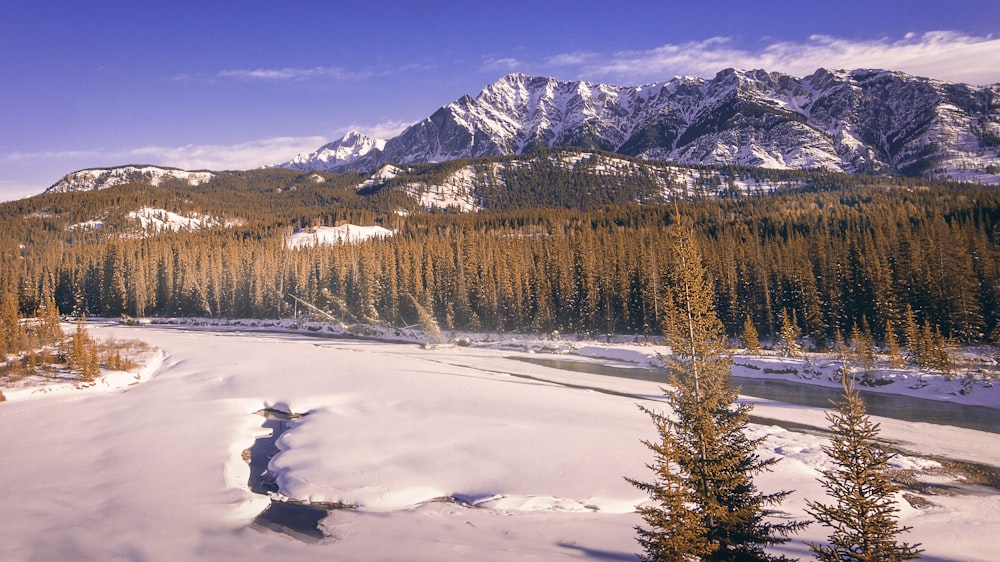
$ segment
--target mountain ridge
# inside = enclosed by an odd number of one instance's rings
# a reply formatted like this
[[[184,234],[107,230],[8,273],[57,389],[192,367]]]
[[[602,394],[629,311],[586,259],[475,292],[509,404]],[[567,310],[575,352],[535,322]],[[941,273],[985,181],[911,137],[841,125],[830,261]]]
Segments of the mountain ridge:
[[[477,97],[466,95],[445,105],[377,148],[352,153],[351,158],[299,159],[276,165],[301,170],[370,172],[388,163],[400,165],[480,157],[523,154],[542,147],[567,146],[602,150],[640,158],[690,164],[730,164],[785,169],[825,169],[838,172],[912,176],[1000,184],[1000,85],[976,86],[944,82],[893,71],[862,69],[848,71],[820,69],[804,78],[769,71],[724,69],[711,79],[685,77],[639,86],[620,86],[584,81],[571,81],[514,73],[485,86]],[[347,151],[344,137],[337,148]]]
[[[44,191],[45,194],[98,190],[133,182],[145,182],[154,185],[158,185],[165,180],[174,179],[185,181],[189,185],[198,185],[211,180],[217,173],[205,170],[190,171],[177,168],[152,165],[140,165],[130,164],[105,168],[89,168],[80,170],[67,174]]]

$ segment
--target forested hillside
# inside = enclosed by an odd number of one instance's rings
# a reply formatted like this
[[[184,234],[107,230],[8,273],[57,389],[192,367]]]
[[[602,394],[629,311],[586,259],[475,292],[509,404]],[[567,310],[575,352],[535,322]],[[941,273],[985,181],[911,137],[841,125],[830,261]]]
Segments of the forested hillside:
[[[223,173],[198,186],[131,184],[90,192],[50,194],[0,205],[0,276],[3,299],[16,302],[22,316],[32,315],[50,295],[64,314],[155,316],[284,317],[293,314],[292,294],[346,320],[401,326],[417,323],[420,310],[430,311],[446,329],[661,334],[670,263],[667,234],[678,213],[690,218],[715,287],[715,305],[729,335],[742,335],[747,316],[764,336],[778,334],[784,310],[796,318],[804,334],[822,347],[855,325],[868,325],[877,339],[885,339],[887,326],[902,335],[908,306],[916,320],[966,343],[983,340],[997,327],[1000,300],[1000,191],[989,187],[828,174],[759,171],[760,181],[784,187],[756,194],[726,188],[726,168],[714,170],[724,179],[702,194],[670,199],[626,177],[580,175],[551,166],[545,173],[526,174],[506,192],[483,191],[486,210],[477,213],[425,212],[402,184],[355,189],[366,178],[356,174],[304,174],[284,169]],[[390,238],[345,245],[287,248],[284,238],[298,228],[345,223],[383,226],[397,232]],[[150,232],[128,213],[142,208],[216,217],[218,227]],[[462,163],[421,167],[423,174],[445,173]],[[636,192],[649,195],[637,204]]]

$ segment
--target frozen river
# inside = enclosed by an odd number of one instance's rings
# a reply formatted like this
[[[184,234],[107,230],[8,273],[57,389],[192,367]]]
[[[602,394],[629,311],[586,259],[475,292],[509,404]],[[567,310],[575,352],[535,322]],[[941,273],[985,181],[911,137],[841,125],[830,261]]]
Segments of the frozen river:
[[[863,392],[862,398],[870,415],[906,421],[945,425],[996,433],[1000,433],[1000,409],[921,398],[899,394]],[[741,387],[741,395],[819,408],[829,408],[831,400],[837,401],[843,393],[838,389],[784,380],[774,380],[736,376],[733,381]],[[627,367],[589,361],[532,356],[522,359],[533,363],[563,370],[665,383],[666,370],[641,367]]]

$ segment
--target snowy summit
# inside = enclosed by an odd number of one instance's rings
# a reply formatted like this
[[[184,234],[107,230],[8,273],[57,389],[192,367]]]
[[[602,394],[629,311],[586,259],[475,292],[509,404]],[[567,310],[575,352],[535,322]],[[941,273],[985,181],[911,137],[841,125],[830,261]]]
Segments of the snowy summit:
[[[277,167],[293,169],[301,171],[340,171],[350,164],[373,151],[381,151],[387,142],[383,139],[373,138],[356,131],[351,131],[339,140],[329,143],[310,153],[301,153],[289,161],[271,167]]]

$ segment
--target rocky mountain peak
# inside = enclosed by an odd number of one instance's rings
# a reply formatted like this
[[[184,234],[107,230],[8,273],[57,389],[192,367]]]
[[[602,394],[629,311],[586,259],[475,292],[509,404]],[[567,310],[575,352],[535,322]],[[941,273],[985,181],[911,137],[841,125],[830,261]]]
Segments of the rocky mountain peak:
[[[1000,95],[1000,86],[978,86],[950,84],[891,71],[860,69],[851,71],[820,69],[805,79],[766,70],[725,69],[710,79],[684,77],[642,86],[621,86],[513,73],[485,86],[477,97],[463,96],[383,144],[324,158],[316,153],[282,166],[303,169],[372,171],[386,163],[404,164],[524,153],[543,147],[568,146],[599,149],[642,158],[674,161],[683,164],[731,164],[791,169],[822,168],[853,173],[882,173],[1000,183]],[[334,151],[363,143],[345,139],[322,148]]]
[[[290,161],[272,166],[293,169],[301,171],[341,171],[356,161],[374,151],[380,151],[384,148],[386,140],[374,138],[353,130],[345,134],[342,138],[322,146],[314,152],[308,153],[301,153]]]

